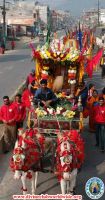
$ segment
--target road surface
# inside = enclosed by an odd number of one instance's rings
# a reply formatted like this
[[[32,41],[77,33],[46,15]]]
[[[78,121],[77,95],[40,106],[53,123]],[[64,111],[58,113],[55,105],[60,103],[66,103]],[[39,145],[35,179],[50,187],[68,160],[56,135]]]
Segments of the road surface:
[[[0,55],[0,105],[2,102],[2,97],[5,95],[11,96],[23,81],[25,80],[31,69],[35,67],[35,63],[31,61],[31,49],[28,48],[28,44],[26,48],[15,50],[13,50],[7,51],[5,55]]]

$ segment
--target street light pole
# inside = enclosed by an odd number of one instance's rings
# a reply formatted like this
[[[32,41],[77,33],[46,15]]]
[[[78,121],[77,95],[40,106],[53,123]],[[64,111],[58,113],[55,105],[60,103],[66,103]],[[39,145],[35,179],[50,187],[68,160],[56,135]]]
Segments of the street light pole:
[[[98,0],[98,27],[100,24],[100,0]]]
[[[5,41],[6,31],[6,19],[5,21],[6,17],[6,13],[5,4],[5,0],[3,0],[2,14],[3,16],[3,37]]]

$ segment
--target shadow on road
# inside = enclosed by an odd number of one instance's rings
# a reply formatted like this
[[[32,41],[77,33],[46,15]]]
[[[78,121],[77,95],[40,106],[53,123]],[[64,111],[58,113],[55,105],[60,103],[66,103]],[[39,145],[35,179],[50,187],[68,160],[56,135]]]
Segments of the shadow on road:
[[[54,176],[52,177],[47,179],[46,182],[50,181],[57,178]],[[45,183],[45,180],[43,181],[36,186],[38,187]]]
[[[53,185],[54,186],[49,187],[45,190],[41,191],[41,193],[39,193],[39,195],[44,194],[46,194],[51,190],[56,187],[60,185],[59,182]]]
[[[0,154],[0,183],[1,183],[4,177],[6,172],[7,172],[9,165],[10,157],[12,153],[11,151],[10,153],[6,154]]]

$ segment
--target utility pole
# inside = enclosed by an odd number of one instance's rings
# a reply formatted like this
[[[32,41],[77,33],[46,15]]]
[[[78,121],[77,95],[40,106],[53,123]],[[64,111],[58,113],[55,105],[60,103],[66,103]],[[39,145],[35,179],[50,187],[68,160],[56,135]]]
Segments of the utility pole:
[[[98,0],[98,27],[100,24],[100,0]]]
[[[6,33],[6,19],[5,21],[6,17],[6,13],[5,4],[5,0],[3,0],[3,13],[2,11],[3,17],[3,36],[5,41]]]
[[[1,10],[2,10],[3,22],[3,29],[2,33],[3,35],[2,36],[4,40],[5,43],[6,33],[6,11],[5,2],[6,4],[5,0],[3,0],[3,6],[0,6]]]

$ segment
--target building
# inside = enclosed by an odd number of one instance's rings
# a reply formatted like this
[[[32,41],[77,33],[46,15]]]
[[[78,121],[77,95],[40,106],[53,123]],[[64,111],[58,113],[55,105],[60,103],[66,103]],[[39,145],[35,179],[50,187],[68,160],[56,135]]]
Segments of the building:
[[[68,30],[71,25],[72,18],[70,12],[61,10],[52,10],[51,14],[52,18],[51,16],[52,20],[52,24],[51,22],[52,26],[53,31],[54,31],[67,28]]]
[[[40,2],[36,2],[33,10],[33,14],[35,21],[36,28],[40,30],[38,31],[40,32],[46,29],[47,29],[48,25],[52,24],[51,23],[51,12],[48,5],[44,5],[39,3]]]
[[[105,9],[100,9],[99,16],[100,23],[105,25]]]
[[[92,27],[99,25],[97,24],[99,23],[101,25],[105,25],[105,9],[100,9],[98,13],[97,9],[91,9],[91,10],[84,12],[81,18],[82,23],[86,25],[85,26],[93,28]]]
[[[80,19],[81,23],[82,25],[83,23],[83,27],[86,28],[93,28],[94,25],[95,27],[98,23],[98,14],[96,9],[90,9],[92,10],[84,11]]]

